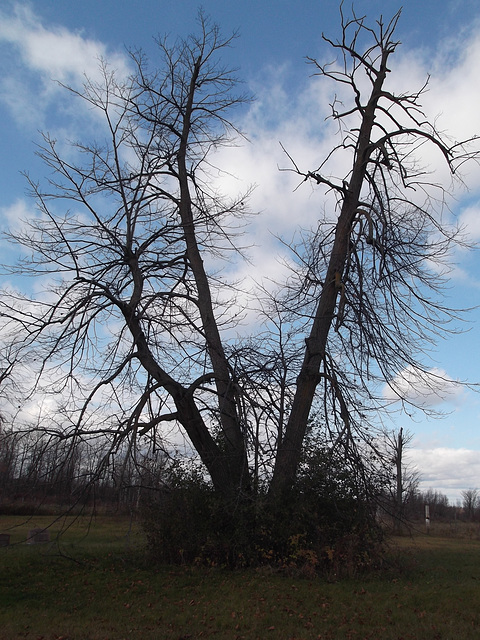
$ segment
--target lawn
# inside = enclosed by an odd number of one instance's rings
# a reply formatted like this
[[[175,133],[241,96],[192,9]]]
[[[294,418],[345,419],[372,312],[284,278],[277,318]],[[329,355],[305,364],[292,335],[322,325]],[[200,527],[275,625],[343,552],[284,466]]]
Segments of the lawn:
[[[329,582],[324,579],[281,574],[266,569],[233,572],[224,570],[182,567],[149,567],[143,555],[141,532],[126,519],[102,517],[98,519],[60,520],[52,526],[51,542],[40,545],[27,545],[24,541],[30,528],[46,525],[47,518],[26,519],[0,515],[0,533],[8,530],[12,535],[10,547],[0,548],[0,639],[7,640],[12,638],[88,640],[214,638],[219,640],[252,639],[293,640],[321,639],[430,640],[459,640],[480,637],[480,542],[476,533],[467,538],[421,533],[392,541],[392,555],[402,557],[402,570],[391,569],[385,573]],[[54,537],[60,530],[65,531],[58,544]]]

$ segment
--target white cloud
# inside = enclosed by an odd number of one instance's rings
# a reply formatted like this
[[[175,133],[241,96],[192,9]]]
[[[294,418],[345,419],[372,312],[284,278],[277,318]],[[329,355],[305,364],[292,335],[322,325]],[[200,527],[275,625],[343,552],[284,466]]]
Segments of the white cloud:
[[[476,242],[480,241],[480,203],[476,201],[476,203],[462,210],[459,219],[460,226],[465,229],[465,231],[470,240]]]
[[[0,25],[0,39],[13,45],[19,52],[25,66],[46,75],[47,77],[66,82],[83,77],[86,72],[88,76],[98,74],[98,59],[109,57],[113,67],[121,74],[127,74],[127,69],[125,56],[107,51],[106,45],[98,41],[87,38],[79,31],[74,33],[61,26],[44,27],[39,19],[27,5],[16,4],[13,15],[2,14]]]
[[[65,91],[55,81],[61,82],[79,89],[87,76],[94,81],[101,79],[99,61],[107,59],[120,77],[128,75],[128,63],[126,55],[109,50],[104,43],[88,38],[81,31],[73,32],[62,26],[53,25],[46,27],[28,5],[15,3],[12,12],[0,11],[0,44],[8,45],[1,70],[0,99],[6,104],[15,120],[23,125],[28,124],[43,127],[45,114],[48,109],[59,107],[59,96],[65,100]]]
[[[34,216],[34,210],[32,210],[32,206],[29,207],[25,199],[17,199],[13,204],[7,207],[0,207],[0,223],[2,223],[2,227],[11,229],[20,230],[23,226],[23,221],[28,219]]]
[[[26,225],[40,214],[38,211],[33,200],[27,201],[22,198],[17,198],[10,206],[0,207],[0,250],[2,254],[2,261],[7,264],[13,264],[22,257],[29,253],[29,249],[24,249],[9,238],[3,235],[3,233],[10,232],[17,236],[21,235],[27,231]],[[27,282],[13,270],[10,274],[9,282],[3,276],[1,284],[2,288],[20,288],[24,289],[33,283],[31,280]]]
[[[480,119],[478,109],[480,101],[480,85],[477,78],[477,69],[480,52],[480,25],[476,22],[469,33],[464,33],[462,38],[457,37],[439,42],[434,52],[430,49],[422,48],[413,51],[400,48],[390,60],[392,73],[387,77],[387,86],[398,94],[413,92],[420,89],[428,78],[428,84],[424,93],[418,100],[429,121],[434,124],[440,134],[446,136],[446,140],[455,142],[469,139],[473,136],[480,135]],[[421,149],[421,165],[434,170],[444,185],[448,186],[450,179],[444,157],[433,145],[424,145]],[[480,169],[477,163],[472,162],[460,168],[460,176],[470,185],[480,186]],[[473,147],[479,148],[478,141]]]
[[[455,402],[460,400],[463,392],[462,385],[448,376],[444,370],[439,368],[433,368],[428,371],[423,371],[410,365],[383,387],[383,396],[387,401],[392,402],[402,399],[424,408],[437,406],[445,402]]]
[[[434,448],[413,448],[409,450],[407,455],[408,459],[418,470],[420,474],[420,489],[424,491],[429,489],[436,490],[446,495],[452,504],[455,504],[456,500],[461,499],[461,491],[471,488],[480,488],[480,451],[463,448],[457,449],[442,447]]]

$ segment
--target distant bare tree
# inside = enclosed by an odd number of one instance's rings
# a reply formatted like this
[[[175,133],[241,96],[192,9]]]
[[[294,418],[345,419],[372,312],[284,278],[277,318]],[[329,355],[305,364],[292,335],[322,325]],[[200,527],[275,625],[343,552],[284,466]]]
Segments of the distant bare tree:
[[[480,492],[476,489],[470,489],[460,492],[463,500],[463,508],[466,516],[468,520],[472,521],[475,519],[477,512],[480,507]]]
[[[387,496],[387,502],[382,504],[388,514],[392,516],[394,524],[394,530],[399,534],[406,521],[406,509],[407,503],[416,493],[419,477],[418,470],[407,463],[405,459],[405,451],[410,445],[413,437],[411,433],[401,428],[397,431],[384,431],[375,443],[371,445],[375,452],[379,467],[377,471],[380,475],[382,487]]]

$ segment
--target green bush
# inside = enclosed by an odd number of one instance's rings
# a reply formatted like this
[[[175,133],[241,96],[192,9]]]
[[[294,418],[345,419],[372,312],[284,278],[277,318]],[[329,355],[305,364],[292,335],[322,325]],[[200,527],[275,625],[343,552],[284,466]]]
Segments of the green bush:
[[[220,497],[199,471],[175,466],[168,473],[163,487],[143,503],[143,524],[147,537],[149,554],[153,561],[161,563],[204,564],[214,566],[239,567],[269,565],[283,570],[303,572],[307,574],[322,573],[333,579],[377,566],[382,557],[382,534],[376,522],[374,505],[370,499],[368,486],[362,485],[345,462],[321,451],[316,451],[306,459],[290,492],[274,503],[263,493],[239,496],[231,500]]]

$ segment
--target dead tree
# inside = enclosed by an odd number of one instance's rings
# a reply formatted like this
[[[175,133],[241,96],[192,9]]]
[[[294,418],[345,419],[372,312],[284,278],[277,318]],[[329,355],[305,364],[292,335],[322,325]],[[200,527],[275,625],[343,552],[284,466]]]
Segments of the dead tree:
[[[445,191],[421,166],[421,152],[425,145],[432,145],[453,175],[466,160],[478,157],[477,152],[469,148],[469,142],[450,142],[428,121],[421,108],[422,89],[410,94],[395,94],[388,86],[389,61],[400,43],[394,38],[400,11],[387,24],[380,18],[375,29],[368,27],[364,18],[345,18],[341,7],[342,31],[339,41],[323,37],[339,56],[335,62],[326,65],[310,60],[317,75],[336,84],[341,95],[332,102],[331,116],[338,124],[339,144],[316,169],[304,170],[291,158],[293,169],[303,179],[334,195],[335,202],[327,220],[311,233],[309,242],[293,248],[300,264],[296,284],[291,285],[285,305],[299,308],[299,317],[312,319],[305,338],[303,363],[298,374],[294,399],[275,463],[271,492],[278,495],[290,486],[296,473],[311,407],[316,396],[320,395],[325,408],[325,419],[342,438],[347,451],[355,449],[354,438],[368,432],[367,410],[382,400],[375,396],[375,387],[410,367],[427,375],[421,355],[457,314],[443,305],[439,297],[446,258],[453,244],[462,240],[459,234],[441,222]],[[339,154],[345,155],[346,173],[335,180],[328,172],[329,160]],[[344,105],[348,92],[351,105]]]

